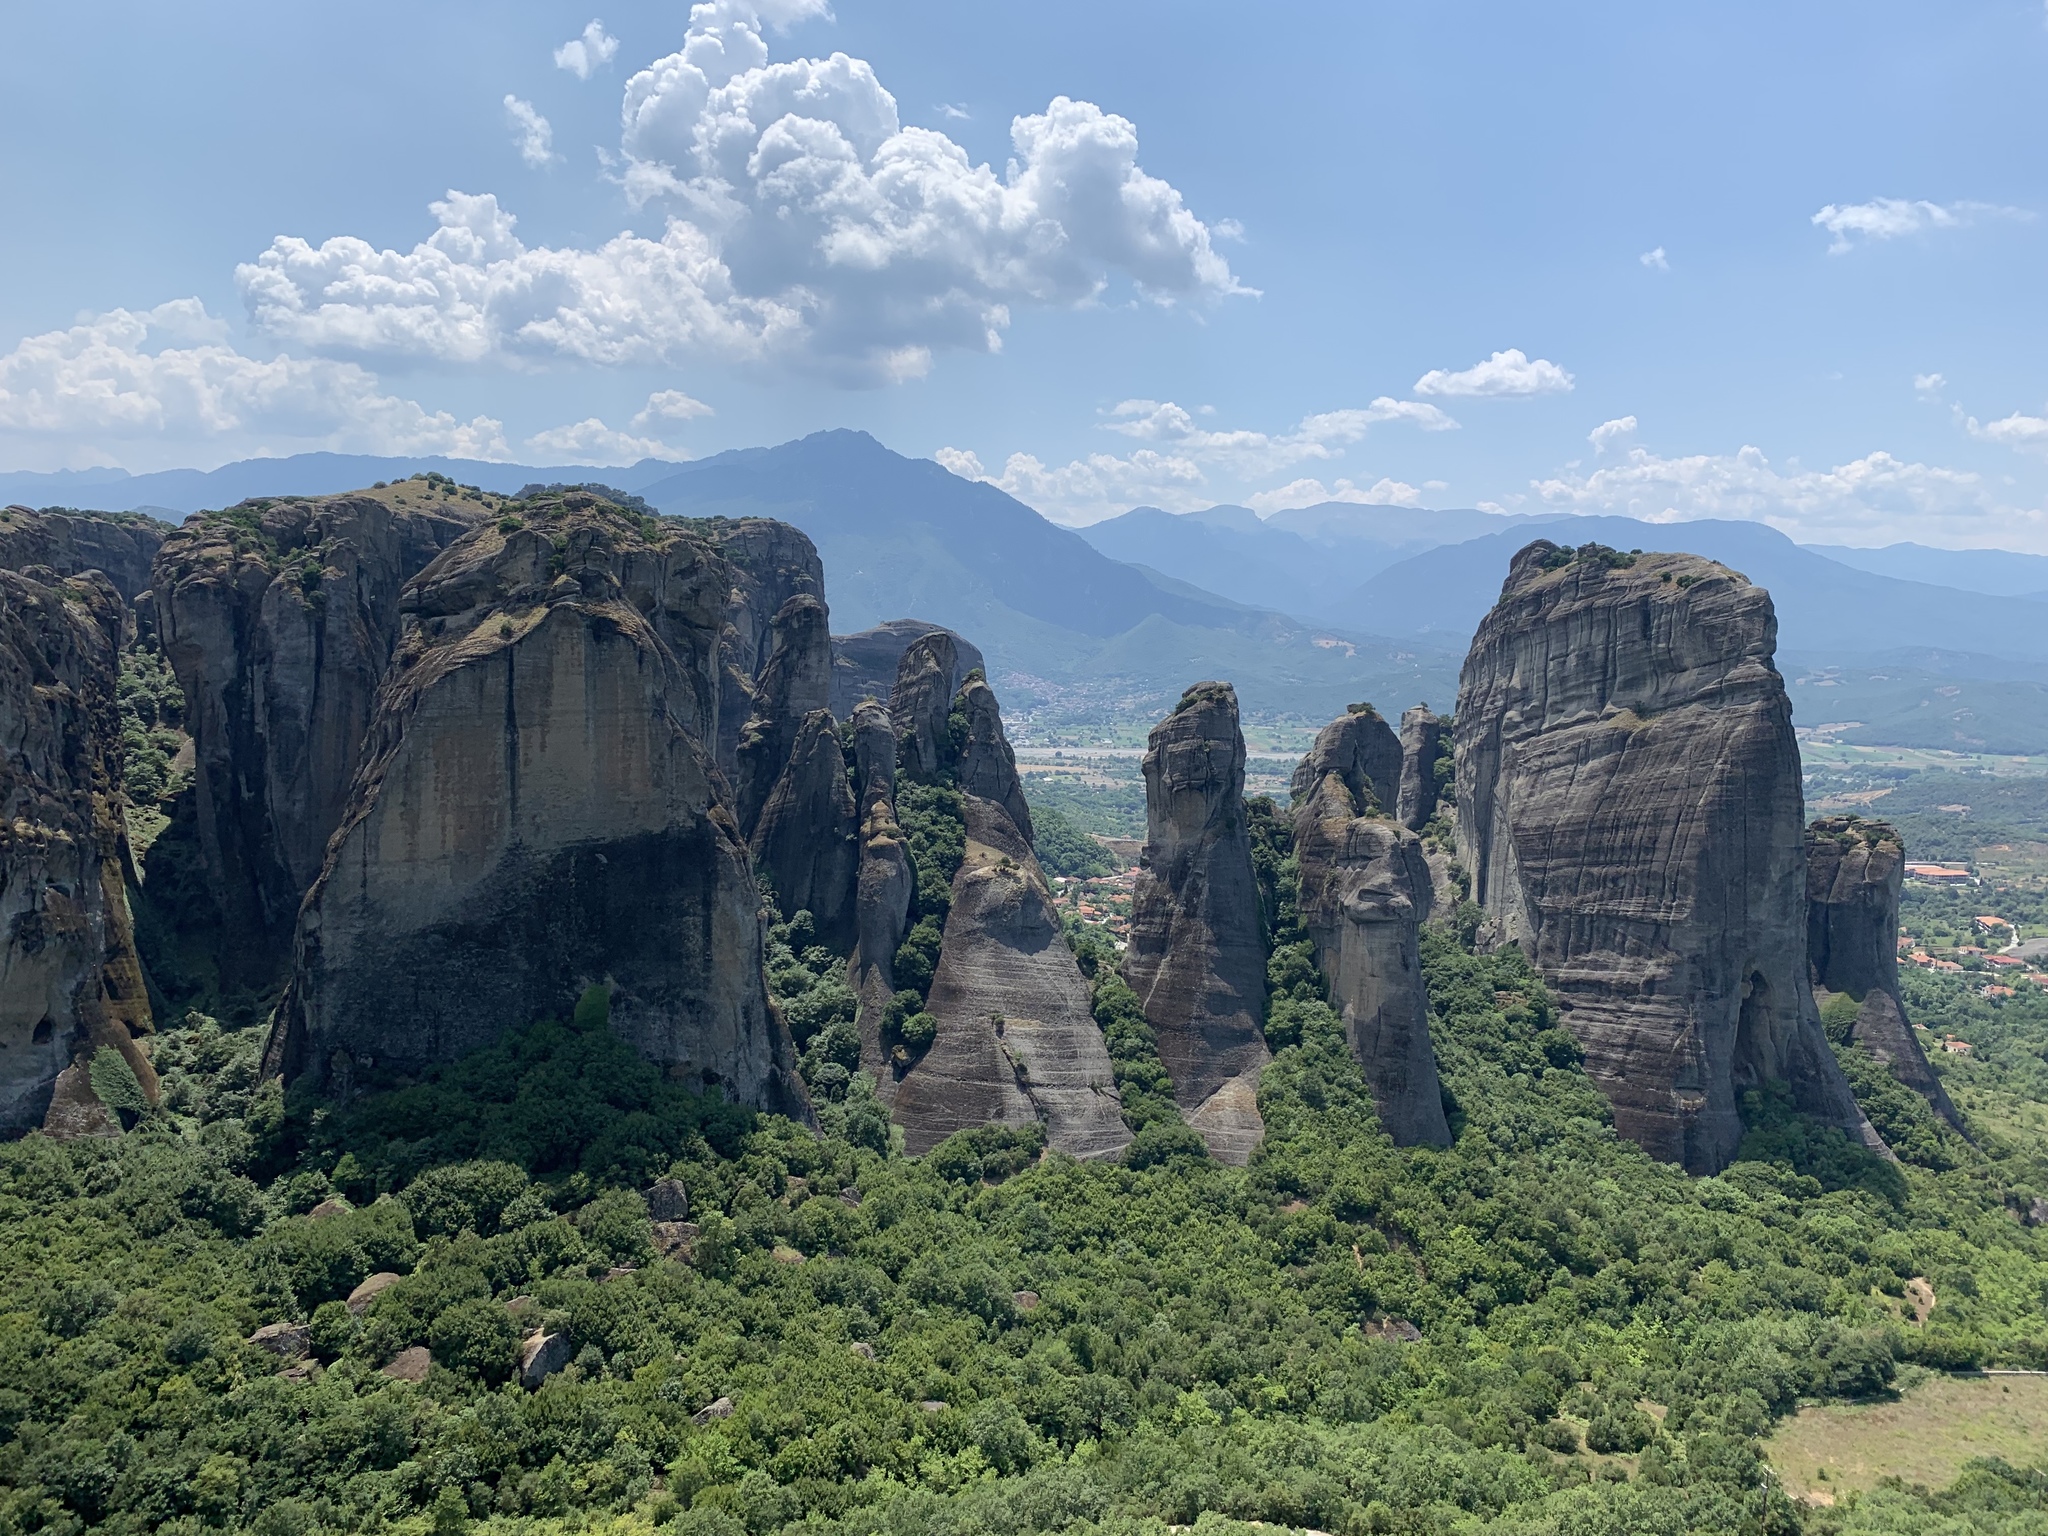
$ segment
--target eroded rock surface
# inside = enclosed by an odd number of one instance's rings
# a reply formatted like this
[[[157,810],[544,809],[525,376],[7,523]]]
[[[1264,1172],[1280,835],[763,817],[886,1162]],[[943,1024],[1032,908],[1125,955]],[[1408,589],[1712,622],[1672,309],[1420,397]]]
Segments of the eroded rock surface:
[[[832,638],[833,657],[830,707],[837,718],[847,720],[861,699],[889,703],[904,652],[915,639],[942,627],[924,620],[905,618],[886,621],[868,630]],[[955,632],[949,631],[955,647],[955,671],[945,684],[948,697],[957,692],[969,672],[986,667],[980,650]]]
[[[100,570],[128,604],[150,588],[152,562],[171,526],[139,513],[114,514],[53,509],[37,512],[18,505],[0,509],[0,568],[16,570],[41,565],[61,577],[79,576],[90,570]]]
[[[1266,960],[1244,799],[1245,751],[1234,690],[1227,683],[1203,682],[1189,689],[1172,715],[1152,730],[1143,764],[1149,831],[1133,890],[1131,934],[1123,970],[1159,1040],[1160,1054],[1185,1117],[1221,1161],[1243,1164],[1264,1132],[1255,1101],[1258,1074],[1270,1058],[1262,1033],[1266,993]]]
[[[1025,1125],[1043,1120],[1049,1146],[1083,1159],[1116,1156],[1129,1144],[1107,1050],[1091,1012],[1088,987],[1063,936],[1047,883],[1030,848],[1000,804],[967,795],[967,854],[955,879],[941,956],[927,1006],[939,1023],[935,1040],[895,1087],[891,1115],[904,1130],[906,1151],[922,1154],[958,1130],[985,1124]]]
[[[1374,809],[1394,814],[1403,768],[1402,745],[1392,729],[1372,705],[1355,705],[1343,716],[1323,728],[1295,770],[1289,789],[1296,802],[1306,797],[1329,772],[1338,772],[1352,789],[1361,813]]]
[[[1618,1131],[1658,1157],[1704,1173],[1726,1165],[1740,1139],[1739,1094],[1768,1080],[1787,1082],[1800,1106],[1880,1148],[1826,1044],[1807,977],[1804,843],[1799,761],[1784,684],[1773,663],[1776,623],[1768,594],[1724,566],[1683,554],[1617,555],[1590,545],[1576,553],[1540,540],[1515,555],[1500,601],[1481,625],[1462,673],[1455,727],[1460,853],[1496,938],[1521,943],[1560,999],[1564,1024],[1585,1046],[1587,1070],[1613,1100]]]
[[[141,1041],[153,1025],[134,942],[124,879],[129,860],[121,793],[121,740],[117,700],[118,646],[126,616],[119,592],[98,573],[67,579],[36,565],[25,572],[0,570],[0,1134],[20,1134],[52,1115],[52,1133],[97,1134],[117,1129],[94,1095],[87,1063],[101,1049],[116,1051],[151,1100],[157,1083]]]
[[[1401,758],[1400,780],[1395,815],[1409,829],[1419,831],[1434,817],[1440,797],[1436,766],[1446,734],[1445,723],[1424,705],[1418,705],[1402,713],[1400,734]]]
[[[698,528],[730,565],[734,577],[718,642],[718,720],[716,762],[729,777],[736,775],[738,745],[754,709],[757,683],[774,647],[773,619],[793,597],[806,595],[823,600],[825,590],[822,563],[809,537],[787,523],[761,518],[707,521]],[[803,709],[828,706],[823,698]]]
[[[889,705],[899,745],[898,766],[913,779],[929,783],[954,761],[947,721],[955,694],[951,681],[957,670],[957,649],[951,632],[937,628],[917,638],[904,650]]]
[[[1350,775],[1339,762],[1327,767],[1294,808],[1293,833],[1299,872],[1299,909],[1352,1050],[1365,1072],[1383,1125],[1397,1144],[1447,1146],[1450,1139],[1428,1027],[1429,1007],[1420,964],[1417,934],[1432,905],[1431,875],[1418,837],[1384,812],[1368,813],[1354,756]]]
[[[811,713],[825,711],[829,690],[830,645],[828,612],[819,598],[801,595],[792,598],[773,616],[769,654],[754,688],[752,710],[738,743],[736,788],[741,831],[751,836],[770,793],[790,762],[796,739]]]
[[[1908,1020],[1898,981],[1898,922],[1904,860],[1904,843],[1892,825],[1851,816],[1829,816],[1812,821],[1807,830],[1808,954],[1813,985],[1827,994],[1845,994],[1860,1004],[1850,1039],[1887,1066],[1899,1080],[1922,1095],[1953,1126],[1961,1130],[1961,1118],[1928,1061]]]
[[[1028,847],[1035,839],[1030,813],[1016,768],[1014,751],[1008,743],[996,696],[985,680],[972,674],[958,693],[954,708],[966,716],[967,737],[961,748],[956,775],[962,791],[1001,805]]]
[[[895,989],[893,959],[906,934],[916,881],[904,834],[895,817],[894,776],[897,741],[889,711],[881,704],[868,699],[856,705],[852,719],[858,792],[858,865],[855,902],[856,943],[849,971],[858,999],[863,1061],[874,1073],[884,1100],[892,1096],[896,1077],[887,1067],[881,1034],[881,1017]]]
[[[787,1033],[769,1009],[761,968],[760,906],[745,847],[710,755],[716,696],[709,670],[733,577],[711,546],[677,524],[650,525],[583,492],[522,504],[523,528],[482,527],[455,545],[406,586],[404,629],[344,821],[301,915],[292,981],[278,1011],[265,1065],[337,1090],[460,1055],[533,1018],[566,1017],[587,986],[610,988],[612,1028],[676,1076],[721,1083],[736,1100],[807,1115]],[[707,659],[702,676],[690,676],[668,634]]]
[[[758,869],[765,872],[785,916],[805,909],[813,914],[819,941],[839,951],[853,939],[859,857],[858,821],[836,723],[828,710],[816,709],[803,718],[781,774],[761,810],[749,842]]]
[[[496,507],[420,481],[403,481],[381,490],[327,498],[248,502],[227,512],[197,515],[163,541],[151,576],[161,643],[187,701],[186,725],[194,740],[198,839],[227,942],[221,958],[224,984],[266,989],[288,961],[298,903],[321,870],[329,838],[341,820],[400,625],[399,598],[404,583]]]

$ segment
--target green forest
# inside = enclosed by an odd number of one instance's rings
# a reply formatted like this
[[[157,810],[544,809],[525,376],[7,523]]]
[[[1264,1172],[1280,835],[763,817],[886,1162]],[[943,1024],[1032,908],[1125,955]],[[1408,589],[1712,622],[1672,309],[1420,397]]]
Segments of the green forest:
[[[1984,1001],[1954,979],[1912,976],[1911,1005],[1980,1044],[1950,1078],[1967,1103],[2005,1106],[1965,1142],[1880,1071],[1855,1070],[1859,1094],[1905,1160],[1881,1162],[1772,1097],[1751,1098],[1741,1159],[1717,1178],[1690,1178],[1619,1139],[1540,983],[1515,952],[1473,953],[1455,922],[1425,931],[1424,958],[1454,1145],[1401,1150],[1386,1138],[1294,925],[1284,819],[1253,802],[1274,941],[1264,1143],[1247,1169],[1219,1167],[1177,1117],[1152,1039],[1099,936],[1074,934],[1138,1141],[1124,1164],[1077,1164],[1022,1131],[964,1132],[917,1160],[899,1155],[870,1082],[834,1061],[844,1001],[825,998],[799,914],[777,930],[778,993],[817,1001],[805,1065],[819,1089],[819,1132],[687,1091],[632,1055],[609,1028],[604,993],[398,1090],[334,1106],[258,1081],[259,1032],[193,1014],[157,1037],[162,1106],[106,1083],[127,1134],[60,1144],[35,1134],[0,1151],[0,1532],[670,1532],[685,1536],[1236,1532],[1251,1522],[1337,1533],[1983,1532],[2048,1530],[2048,1468],[1980,1460],[1942,1492],[1887,1485],[1823,1509],[1797,1503],[1771,1474],[1761,1441],[1803,1399],[1881,1399],[1928,1372],[2048,1368],[2048,1228],[2027,1225],[2048,1170],[2025,1110],[2048,1099],[2048,1000]],[[640,1192],[664,1177],[684,1187],[694,1230],[679,1250]],[[559,1335],[565,1362],[534,1389],[520,1382],[521,1339]],[[421,1381],[394,1380],[385,1367],[423,1345],[434,1362]],[[281,1355],[251,1338],[281,1323],[299,1343]],[[1908,1302],[1917,1283],[1941,1298],[1923,1323]],[[394,1276],[365,1306],[347,1300],[370,1275]]]

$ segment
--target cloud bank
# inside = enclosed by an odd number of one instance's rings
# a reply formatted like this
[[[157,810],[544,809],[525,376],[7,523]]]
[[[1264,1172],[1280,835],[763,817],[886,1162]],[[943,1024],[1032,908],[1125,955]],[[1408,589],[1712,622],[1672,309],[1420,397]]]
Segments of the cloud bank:
[[[1488,359],[1460,371],[1431,370],[1416,381],[1414,393],[1444,397],[1529,397],[1544,394],[1570,392],[1574,386],[1573,376],[1554,363],[1544,359],[1531,360],[1517,348],[1496,352]]]

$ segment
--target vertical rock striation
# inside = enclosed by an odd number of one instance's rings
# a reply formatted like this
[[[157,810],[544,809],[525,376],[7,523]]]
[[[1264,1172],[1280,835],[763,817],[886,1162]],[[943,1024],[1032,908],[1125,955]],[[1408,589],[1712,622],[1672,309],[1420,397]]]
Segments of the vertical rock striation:
[[[1776,624],[1768,594],[1725,567],[1685,554],[1620,555],[1589,544],[1576,553],[1539,540],[1515,555],[1500,600],[1481,625],[1463,670],[1455,726],[1460,852],[1495,936],[1522,945],[1560,998],[1566,1025],[1585,1046],[1587,1070],[1611,1097],[1619,1131],[1658,1157],[1706,1173],[1727,1164],[1742,1134],[1739,1095],[1772,1079],[1788,1084],[1800,1106],[1880,1149],[1822,1035],[1807,975],[1803,825],[1799,762],[1786,692],[1773,662]]]
[[[865,699],[889,702],[904,652],[915,639],[942,627],[921,619],[892,619],[870,629],[832,638],[833,664],[830,707],[838,719],[849,719],[856,704]],[[969,672],[986,669],[981,651],[954,631],[949,631],[955,648],[955,669],[946,686],[948,697],[957,692]]]
[[[696,526],[728,563],[734,575],[727,601],[725,622],[718,638],[717,676],[719,693],[716,761],[729,778],[736,776],[738,744],[754,711],[756,687],[774,647],[774,619],[791,599],[805,595],[824,600],[823,565],[810,538],[791,525],[770,519],[744,518],[736,520],[715,519]],[[807,708],[828,706],[824,699]]]
[[[804,716],[785,764],[754,825],[749,844],[757,869],[766,873],[785,917],[804,910],[812,913],[819,942],[839,952],[853,939],[859,854],[857,815],[836,723],[828,710],[816,709]]]
[[[1143,767],[1146,786],[1148,835],[1134,886],[1130,943],[1123,970],[1158,1038],[1160,1053],[1183,1113],[1220,1161],[1244,1164],[1264,1131],[1255,1100],[1259,1073],[1270,1057],[1262,1033],[1266,994],[1266,958],[1243,793],[1245,752],[1234,691],[1226,682],[1201,682],[1188,690],[1173,713],[1151,732]],[[1359,734],[1353,716],[1324,731],[1336,751],[1350,753]]]
[[[1429,1032],[1429,1005],[1421,971],[1418,933],[1431,908],[1431,877],[1418,837],[1383,811],[1369,811],[1371,786],[1360,766],[1369,759],[1386,772],[1385,755],[1344,751],[1345,740],[1363,734],[1356,728],[1342,736],[1325,729],[1305,763],[1307,784],[1294,809],[1293,834],[1299,873],[1299,910],[1351,1048],[1370,1086],[1382,1123],[1397,1144],[1447,1146],[1450,1139]]]
[[[995,694],[982,677],[972,675],[958,693],[953,709],[965,716],[967,726],[965,743],[961,746],[957,773],[959,786],[963,792],[1000,805],[1027,846],[1032,845],[1035,837],[1030,812],[1021,787],[1013,750],[1008,742]]]
[[[288,961],[293,921],[341,817],[399,627],[399,594],[406,581],[492,509],[414,480],[380,490],[312,500],[249,502],[223,513],[197,515],[163,541],[151,581],[164,653],[184,692],[195,754],[197,828],[201,851],[229,943],[221,962],[224,982],[265,990]]]
[[[122,751],[117,701],[118,647],[126,616],[119,591],[98,573],[65,580],[43,565],[0,573],[0,1134],[15,1135],[42,1123],[55,1134],[111,1130],[115,1125],[93,1093],[88,1064],[102,1049],[115,1052],[152,1100],[157,1082],[141,1042],[153,1025],[127,907],[125,876],[129,860],[120,787]]]
[[[1829,816],[1814,820],[1806,830],[1809,961],[1813,986],[1827,993],[1848,995],[1859,1005],[1850,1038],[1921,1096],[1956,1129],[1962,1129],[1960,1117],[1929,1063],[1908,1020],[1899,986],[1897,941],[1904,858],[1904,843],[1891,824],[1850,816]]]
[[[1359,802],[1359,814],[1375,809],[1389,815],[1394,814],[1403,768],[1402,744],[1382,716],[1369,704],[1351,706],[1346,714],[1323,728],[1293,774],[1289,790],[1297,802],[1309,794],[1330,771],[1339,772]]]
[[[952,681],[957,668],[957,649],[951,632],[937,628],[915,639],[903,652],[889,705],[899,744],[898,767],[918,782],[931,782],[952,765],[954,753],[947,724],[955,691]]]
[[[654,525],[583,492],[522,503],[523,528],[482,527],[452,547],[406,586],[404,630],[341,828],[301,914],[293,975],[275,1022],[265,1065],[345,1093],[350,1084],[452,1058],[538,1016],[565,1017],[588,985],[610,987],[612,1027],[675,1076],[721,1084],[736,1100],[807,1115],[789,1039],[765,994],[758,890],[711,752],[717,698],[711,668],[733,578],[729,567],[707,543],[675,524]],[[706,657],[695,678],[678,656]]]
[[[773,616],[769,652],[752,692],[752,708],[736,749],[738,813],[743,832],[751,835],[769,796],[790,761],[798,735],[811,713],[825,710],[829,693],[830,645],[828,612],[819,597],[799,595],[788,600]]]
[[[855,913],[855,946],[849,970],[858,999],[863,1062],[874,1074],[884,1100],[893,1096],[896,1076],[888,1067],[881,1035],[881,1020],[895,990],[894,957],[907,931],[916,881],[905,837],[895,815],[894,778],[897,741],[888,709],[871,699],[856,704],[852,718],[859,818]]]
[[[1400,778],[1395,816],[1408,829],[1420,831],[1435,814],[1439,800],[1439,788],[1435,770],[1447,732],[1443,721],[1422,704],[1403,712],[1400,731],[1401,759]]]
[[[0,509],[0,568],[15,570],[42,565],[60,577],[78,576],[90,570],[102,571],[124,601],[131,604],[150,587],[152,562],[171,526],[139,513],[114,514],[50,508],[39,512],[18,505]]]

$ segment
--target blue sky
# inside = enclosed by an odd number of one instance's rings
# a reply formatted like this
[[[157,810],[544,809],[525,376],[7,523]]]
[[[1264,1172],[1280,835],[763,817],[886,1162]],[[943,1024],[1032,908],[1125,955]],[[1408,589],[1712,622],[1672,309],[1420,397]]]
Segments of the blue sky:
[[[537,3],[186,8],[81,0],[13,10],[0,30],[0,199],[11,232],[0,265],[0,468],[199,466],[314,447],[593,462],[701,454],[843,424],[1003,484],[1055,517],[1080,522],[1137,504],[1278,507],[1331,496],[1415,504],[1761,517],[1811,540],[2048,548],[2048,368],[2041,289],[2048,244],[2048,9],[2032,3],[1310,6],[726,0],[712,6]]]

